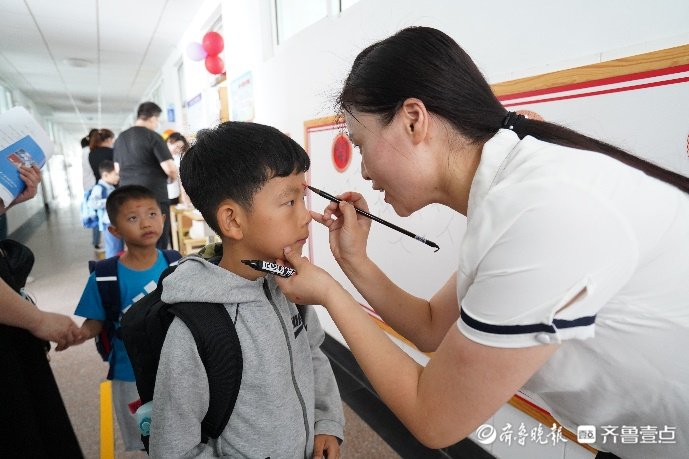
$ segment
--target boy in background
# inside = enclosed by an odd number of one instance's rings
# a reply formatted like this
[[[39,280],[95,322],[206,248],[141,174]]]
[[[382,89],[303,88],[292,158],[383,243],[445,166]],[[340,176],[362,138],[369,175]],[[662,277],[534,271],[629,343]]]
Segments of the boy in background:
[[[122,251],[124,246],[122,241],[107,229],[112,225],[106,211],[106,201],[108,196],[115,190],[115,186],[119,183],[119,173],[115,166],[114,162],[109,160],[104,160],[99,163],[98,169],[100,174],[100,179],[92,189],[89,195],[87,205],[91,208],[96,210],[98,218],[98,230],[104,234],[105,250],[105,258],[109,258],[116,255]]]
[[[156,196],[146,188],[135,184],[118,188],[110,193],[106,202],[106,208],[111,224],[107,230],[126,243],[127,249],[117,261],[117,278],[119,286],[121,310],[120,316],[136,301],[148,293],[154,290],[161,273],[168,267],[168,262],[162,251],[156,248],[156,244],[163,230],[163,216]],[[139,399],[133,370],[124,346],[120,338],[115,334],[109,361],[110,367],[109,377],[112,381],[113,404],[124,443],[127,451],[135,451],[143,449],[139,430],[130,405]],[[74,314],[86,318],[81,328],[81,338],[77,344],[94,337],[100,333],[106,319],[106,312],[97,283],[95,272],[90,275]]]
[[[283,457],[288,458],[339,457],[339,443],[343,437],[344,418],[338,388],[328,360],[320,349],[325,334],[313,309],[307,306],[303,319],[296,306],[283,295],[273,277],[242,264],[243,259],[274,260],[281,257],[287,245],[300,252],[309,234],[310,213],[305,204],[305,173],[310,165],[308,155],[297,143],[276,129],[253,123],[229,122],[199,133],[196,142],[181,161],[182,182],[193,204],[222,240],[222,257],[214,263],[195,256],[185,258],[173,273],[164,279],[161,299],[166,303],[203,302],[223,304],[233,321],[242,347],[243,365],[240,388],[231,417],[220,437],[201,443],[201,424],[209,405],[208,378],[190,331],[181,319],[175,318],[169,327],[160,357],[153,400],[150,442],[151,457]]]

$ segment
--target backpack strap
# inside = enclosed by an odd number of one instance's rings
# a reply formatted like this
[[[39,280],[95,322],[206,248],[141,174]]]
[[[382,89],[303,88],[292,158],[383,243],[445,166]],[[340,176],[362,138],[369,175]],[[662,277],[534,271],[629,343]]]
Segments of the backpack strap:
[[[177,265],[179,260],[183,257],[182,256],[179,252],[175,250],[166,249],[162,251],[168,265],[173,266],[173,265]]]
[[[121,309],[121,301],[119,285],[117,274],[117,263],[119,256],[113,257],[99,261],[89,261],[89,270],[96,273],[96,280],[101,298],[106,314],[106,321],[118,322]],[[163,254],[168,265],[176,265],[182,256],[176,250],[163,250]]]
[[[121,303],[119,283],[117,273],[117,263],[120,256],[116,256],[93,263],[93,270],[95,273],[96,282],[103,305],[105,311],[106,321],[114,322],[118,322],[121,309]],[[91,269],[91,262],[88,267]]]
[[[207,442],[208,438],[218,438],[227,424],[234,408],[240,387],[243,367],[243,362],[240,342],[233,322],[228,312],[222,304],[195,303],[180,303],[170,306],[170,311],[184,321],[194,337],[199,354],[207,373],[210,394],[208,410],[201,424],[202,436],[202,441]]]

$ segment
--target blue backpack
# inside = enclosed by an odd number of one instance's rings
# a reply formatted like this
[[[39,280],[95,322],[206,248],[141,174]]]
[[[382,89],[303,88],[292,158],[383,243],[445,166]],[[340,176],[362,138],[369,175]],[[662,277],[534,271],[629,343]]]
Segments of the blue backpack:
[[[92,192],[95,187],[100,185],[96,184],[84,192],[84,197],[81,203],[81,212],[82,224],[84,228],[94,228],[98,227],[99,221],[97,210],[88,206],[89,198]]]
[[[114,337],[121,339],[119,328],[116,325],[120,322],[121,306],[121,301],[119,284],[117,274],[117,263],[120,256],[115,256],[107,259],[98,261],[94,260],[89,260],[89,272],[95,272],[96,283],[105,312],[106,319],[100,332],[95,338],[96,348],[103,361],[109,362],[112,351]],[[181,254],[174,250],[164,250],[162,251],[168,265],[176,265],[181,258]],[[112,365],[108,373],[107,379],[112,379]]]

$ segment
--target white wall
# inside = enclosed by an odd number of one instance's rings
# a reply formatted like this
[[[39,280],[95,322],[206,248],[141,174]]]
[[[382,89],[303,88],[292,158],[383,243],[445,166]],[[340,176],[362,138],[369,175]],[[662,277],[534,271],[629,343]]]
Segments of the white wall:
[[[489,81],[493,83],[689,43],[689,2],[682,0],[667,0],[660,3],[621,0],[564,2],[545,2],[538,0],[514,2],[477,2],[465,0],[436,0],[422,4],[413,0],[361,0],[340,14],[328,17],[307,28],[278,46],[274,45],[271,18],[271,0],[206,0],[198,15],[192,18],[183,39],[162,70],[163,81],[176,81],[174,64],[184,56],[186,72],[186,91],[189,98],[211,86],[214,78],[206,72],[202,62],[192,62],[183,55],[189,41],[199,41],[216,15],[221,11],[224,28],[225,50],[222,56],[226,63],[228,83],[248,71],[252,71],[256,109],[255,121],[276,126],[303,143],[303,120],[330,115],[333,111],[333,101],[357,53],[372,42],[384,38],[409,25],[422,25],[436,27],[451,35],[472,56]]]
[[[659,3],[623,0],[563,2],[547,2],[536,0],[513,2],[479,2],[463,0],[437,0],[423,3],[413,0],[362,0],[336,17],[328,17],[301,32],[275,49],[272,57],[264,60],[264,45],[266,24],[261,22],[263,10],[268,8],[269,0],[236,0],[222,2],[228,81],[249,70],[253,71],[256,103],[256,121],[273,125],[289,133],[299,142],[303,141],[303,121],[332,114],[332,102],[356,54],[373,41],[384,38],[409,25],[423,25],[436,27],[451,35],[475,60],[491,83],[576,66],[682,44],[688,43],[689,1],[670,0]]]

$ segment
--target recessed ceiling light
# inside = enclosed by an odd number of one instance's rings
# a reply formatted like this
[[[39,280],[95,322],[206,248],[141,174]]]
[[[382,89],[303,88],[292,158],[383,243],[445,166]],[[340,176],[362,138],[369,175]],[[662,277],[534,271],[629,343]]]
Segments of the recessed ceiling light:
[[[66,64],[66,65],[77,68],[83,68],[88,66],[92,64],[90,60],[82,58],[67,58],[62,61]]]

